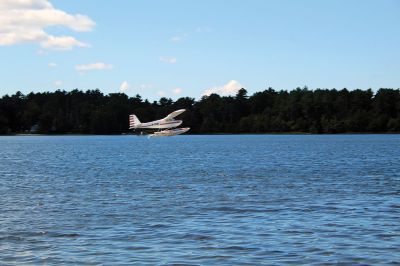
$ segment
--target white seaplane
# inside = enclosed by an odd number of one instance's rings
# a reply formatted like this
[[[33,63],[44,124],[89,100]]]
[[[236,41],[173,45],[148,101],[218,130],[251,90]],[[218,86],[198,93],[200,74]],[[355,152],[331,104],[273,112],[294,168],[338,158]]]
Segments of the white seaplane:
[[[181,134],[186,132],[191,128],[175,128],[182,124],[182,120],[175,120],[175,117],[186,111],[184,109],[180,109],[169,114],[169,115],[162,119],[144,123],[141,123],[137,116],[132,113],[129,117],[129,125],[130,125],[129,129],[156,129],[160,130],[149,135],[149,137],[169,136],[173,136]]]

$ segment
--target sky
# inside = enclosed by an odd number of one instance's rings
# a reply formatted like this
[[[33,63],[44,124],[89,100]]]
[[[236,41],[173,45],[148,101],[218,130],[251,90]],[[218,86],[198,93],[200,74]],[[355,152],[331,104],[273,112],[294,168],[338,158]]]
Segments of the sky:
[[[324,1],[316,0],[217,0],[186,1],[182,0],[120,0],[116,1],[94,0],[69,1],[65,0],[0,0],[0,95],[12,94],[19,90],[24,93],[76,89],[99,89],[106,94],[123,92],[130,96],[138,94],[150,100],[156,100],[163,96],[175,99],[188,96],[198,99],[213,92],[222,95],[234,95],[242,86],[251,94],[271,87],[277,90],[291,90],[297,87],[349,89],[358,89],[400,88],[400,0],[328,0]]]

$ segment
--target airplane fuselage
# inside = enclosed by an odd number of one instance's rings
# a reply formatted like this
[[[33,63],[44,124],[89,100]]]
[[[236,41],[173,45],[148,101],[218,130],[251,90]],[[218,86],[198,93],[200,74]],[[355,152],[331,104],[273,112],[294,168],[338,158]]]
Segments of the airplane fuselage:
[[[167,121],[164,119],[154,121],[145,123],[141,123],[135,126],[134,128],[151,129],[164,129],[177,127],[182,124],[182,120],[173,120]]]

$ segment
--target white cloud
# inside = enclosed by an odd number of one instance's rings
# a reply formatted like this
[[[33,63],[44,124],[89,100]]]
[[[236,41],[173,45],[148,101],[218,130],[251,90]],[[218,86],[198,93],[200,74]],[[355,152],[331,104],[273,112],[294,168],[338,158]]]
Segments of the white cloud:
[[[76,65],[75,68],[76,70],[81,72],[93,70],[100,70],[111,69],[114,67],[113,65],[100,62],[96,62],[98,63],[94,63],[86,64]]]
[[[160,56],[159,58],[161,62],[172,64],[175,64],[177,62],[177,58],[176,57],[166,56]]]
[[[59,66],[55,63],[53,62],[49,62],[51,63],[48,63],[48,66],[52,68]]]
[[[211,88],[208,89],[204,91],[203,96],[208,96],[213,93],[218,94],[222,96],[234,95],[242,88],[243,88],[242,84],[235,80],[230,80],[228,83],[222,86],[218,86]]]
[[[82,47],[89,47],[89,44],[84,43],[77,40],[73,37],[69,36],[64,36],[58,37],[52,36],[48,36],[45,40],[41,42],[41,47],[46,48],[44,49],[64,50],[68,50],[75,46]]]
[[[124,81],[120,86],[120,91],[121,93],[125,93],[130,87],[130,86],[127,81]]]
[[[87,44],[78,40],[71,36],[55,36],[46,32],[45,29],[52,26],[63,26],[69,28],[74,31],[79,32],[91,31],[96,24],[87,16],[78,14],[72,15],[53,7],[49,0],[0,0],[0,45],[12,45],[22,43],[38,43],[41,47],[45,49],[66,50],[71,49],[76,46],[81,47],[87,47]]]
[[[57,87],[59,87],[63,84],[61,80],[58,80],[54,82],[54,85]]]
[[[157,94],[159,97],[164,97],[165,96],[165,92],[163,91],[158,91]]]
[[[183,89],[182,91],[182,88],[178,88],[180,87],[173,89],[172,92],[177,95],[182,93]]]

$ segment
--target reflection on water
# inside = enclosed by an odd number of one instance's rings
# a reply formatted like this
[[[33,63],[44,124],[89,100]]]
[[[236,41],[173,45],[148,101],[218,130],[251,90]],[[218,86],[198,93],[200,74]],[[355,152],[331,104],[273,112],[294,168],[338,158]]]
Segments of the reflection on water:
[[[219,265],[294,264],[393,264],[400,262],[400,135],[243,135],[239,136],[187,136],[153,139],[131,136],[100,136],[0,137],[0,264],[151,264],[215,264]]]

